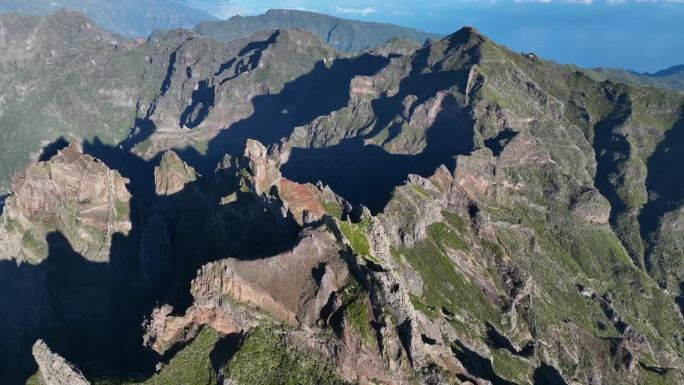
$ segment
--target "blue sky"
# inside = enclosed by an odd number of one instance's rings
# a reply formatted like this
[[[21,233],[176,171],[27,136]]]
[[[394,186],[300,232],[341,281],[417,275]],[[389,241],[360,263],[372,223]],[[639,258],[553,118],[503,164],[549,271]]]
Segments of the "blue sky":
[[[542,56],[563,63],[574,63],[586,67],[606,66],[653,72],[673,65],[684,64],[684,0],[405,0],[401,1],[371,0],[185,0],[224,19],[236,14],[251,15],[262,13],[271,8],[305,9],[360,20],[386,22],[409,26],[432,32],[447,34],[455,31],[464,25],[472,25],[496,41],[516,51],[535,52]]]

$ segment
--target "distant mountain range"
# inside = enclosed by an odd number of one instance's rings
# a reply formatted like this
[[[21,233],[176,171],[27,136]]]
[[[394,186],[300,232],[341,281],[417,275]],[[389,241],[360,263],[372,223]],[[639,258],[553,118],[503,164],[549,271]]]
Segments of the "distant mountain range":
[[[334,49],[320,35],[299,29],[265,30],[223,43],[189,30],[159,31],[147,39],[128,39],[100,29],[79,12],[61,11],[46,17],[0,14],[0,183],[9,194],[0,218],[0,378],[2,385],[109,385],[452,384],[537,385],[594,384],[684,384],[684,177],[684,95],[662,89],[598,81],[577,68],[510,51],[470,27],[421,46],[394,40],[380,49],[351,53]]]
[[[195,28],[196,32],[219,41],[225,42],[250,35],[260,30],[288,28],[297,28],[306,30],[319,36],[328,44],[337,49],[345,51],[357,51],[378,46],[394,38],[404,38],[421,44],[430,39],[441,38],[442,36],[396,25],[350,20],[317,13],[293,10],[270,10],[259,16],[236,16],[226,20],[219,20],[206,11],[196,8],[183,0],[123,0],[114,2],[106,0],[4,0],[0,2],[0,12],[17,12],[25,14],[46,15],[61,9],[80,11],[105,30],[127,36],[149,36],[154,31],[160,29]]]
[[[422,44],[429,39],[438,39],[444,36],[390,24],[367,22],[345,19],[323,14],[304,11],[276,9],[257,16],[237,16],[221,21],[209,21],[201,23],[194,30],[203,35],[224,42],[248,36],[260,30],[268,29],[297,28],[305,30],[320,36],[326,43],[339,50],[348,51],[358,51],[378,46],[394,38],[405,38]]]
[[[18,12],[28,14],[46,15],[63,8],[82,12],[101,27],[109,31],[128,36],[147,36],[157,29],[191,28],[204,21],[215,20],[214,16],[202,10],[192,7],[186,2],[182,0],[119,0],[115,1],[107,0],[1,0],[0,5],[0,12]]]
[[[227,20],[220,20],[208,12],[197,8],[182,0],[122,0],[115,2],[104,0],[2,0],[0,4],[0,12],[17,12],[25,14],[46,15],[63,8],[82,12],[99,26],[108,31],[128,36],[149,36],[156,30],[165,30],[181,28],[192,29],[199,34],[224,43],[235,39],[249,36],[261,30],[287,29],[298,28],[319,36],[326,43],[339,51],[360,51],[381,46],[393,39],[392,46],[403,45],[409,50],[423,44],[430,39],[440,39],[441,35],[396,25],[346,19],[324,14],[299,10],[273,9],[257,16],[235,16]],[[684,93],[684,65],[679,65],[653,73],[640,73],[626,69],[608,68],[580,69],[596,80],[610,80],[632,85],[660,87]]]
[[[639,73],[634,71],[621,69],[609,68],[598,68],[586,71],[593,77],[599,80],[610,79],[614,81],[633,85],[661,87],[673,90],[681,93],[684,92],[684,65],[678,65],[653,73]]]

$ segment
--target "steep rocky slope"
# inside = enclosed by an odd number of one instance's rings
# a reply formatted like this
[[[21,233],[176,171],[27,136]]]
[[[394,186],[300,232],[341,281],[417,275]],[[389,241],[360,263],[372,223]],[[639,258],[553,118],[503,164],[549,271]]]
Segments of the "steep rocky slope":
[[[134,54],[141,42],[129,41],[98,29],[95,24],[80,14],[63,11],[45,18],[7,14],[0,14],[0,110],[0,134],[2,145],[0,160],[0,187],[7,192],[10,177],[29,162],[29,153],[36,153],[43,146],[62,136],[73,135],[78,138],[97,136],[108,142],[117,142],[126,136],[134,115],[134,107],[139,89],[139,74],[145,66],[144,54]]]
[[[536,57],[513,53],[468,27],[415,51],[400,43],[360,54],[340,54],[306,31],[270,30],[225,45],[183,30],[157,34],[139,48],[151,54],[140,82],[147,91],[136,98],[134,129],[118,146],[91,139],[65,148],[59,142],[18,176],[2,216],[5,255],[0,264],[1,325],[13,339],[0,341],[4,377],[18,384],[37,371],[30,349],[41,338],[94,384],[163,383],[306,384],[663,384],[684,382],[682,295],[682,212],[684,193],[680,176],[684,97],[675,93],[600,81]],[[16,234],[37,234],[48,254],[25,254],[32,241]],[[112,240],[94,247],[83,236],[91,227]],[[124,204],[128,218],[103,215]],[[54,209],[59,215],[35,215],[35,207]],[[23,213],[21,232],[11,226],[18,213]]]
[[[46,385],[89,385],[90,383],[85,379],[81,373],[65,360],[57,354],[51,351],[44,341],[38,340],[34,345],[32,351],[35,359],[39,366],[40,376]]]
[[[7,199],[0,228],[0,241],[5,247],[5,257],[11,257],[19,262],[40,263],[48,256],[48,246],[44,240],[49,232],[60,231],[80,254],[90,261],[107,261],[112,236],[116,233],[126,234],[131,230],[129,203],[131,196],[125,186],[126,181],[115,171],[110,170],[102,163],[88,155],[84,155],[80,143],[72,143],[47,162],[40,162],[15,175],[12,186],[14,194]]]
[[[233,121],[250,114],[252,97],[277,91],[285,83],[310,71],[318,60],[336,58],[335,51],[325,46],[314,36],[299,31],[264,32],[249,39],[241,39],[228,45],[220,44],[187,31],[161,32],[148,39],[128,40],[102,30],[80,13],[61,11],[43,18],[10,14],[0,14],[0,85],[3,91],[0,97],[0,134],[3,145],[0,157],[0,189],[9,191],[10,177],[31,159],[38,158],[40,148],[62,137],[98,140],[108,144],[117,143],[133,132],[138,134],[122,145],[129,146],[143,141],[157,123],[160,132],[198,127],[217,103],[215,118],[207,121],[220,130],[219,119]],[[196,139],[198,149],[207,141],[205,134]],[[205,79],[214,74],[224,87]],[[48,148],[42,158],[49,157],[55,150]],[[215,91],[224,90],[223,95],[214,95]],[[271,65],[263,67],[264,60],[270,61]],[[230,107],[228,100],[239,101]],[[281,57],[282,61],[271,60],[274,56]],[[175,138],[178,146],[181,139]]]

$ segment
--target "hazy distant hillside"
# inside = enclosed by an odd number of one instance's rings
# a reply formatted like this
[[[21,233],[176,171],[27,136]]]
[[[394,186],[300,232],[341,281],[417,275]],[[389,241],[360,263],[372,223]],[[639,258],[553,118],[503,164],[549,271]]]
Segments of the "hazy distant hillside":
[[[421,43],[431,38],[439,38],[439,35],[404,27],[388,24],[357,21],[339,18],[328,15],[296,10],[269,10],[264,14],[256,16],[237,16],[225,21],[204,22],[195,28],[196,32],[220,41],[228,41],[236,38],[248,36],[259,30],[266,29],[295,28],[303,29],[318,35],[335,48],[347,51],[356,51],[380,45],[395,37],[406,38]]]
[[[598,68],[593,70],[587,71],[591,76],[599,80],[604,80],[608,78],[614,81],[628,84],[644,86],[654,86],[661,87],[677,91],[684,94],[684,65],[678,65],[652,74],[646,73],[639,73],[632,71],[620,69],[604,68]]]
[[[22,13],[44,15],[62,8],[81,11],[103,28],[110,31],[133,36],[146,36],[156,29],[191,28],[203,21],[216,19],[207,12],[190,7],[181,0],[120,0],[116,1],[100,0],[1,0],[0,5],[0,12],[14,11]]]

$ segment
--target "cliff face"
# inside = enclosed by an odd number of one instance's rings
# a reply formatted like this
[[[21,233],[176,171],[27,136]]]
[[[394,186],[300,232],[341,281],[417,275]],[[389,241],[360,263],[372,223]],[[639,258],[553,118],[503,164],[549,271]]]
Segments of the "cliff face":
[[[48,246],[45,240],[47,233],[60,231],[79,253],[89,260],[96,262],[108,262],[111,239],[116,232],[125,235],[131,230],[129,203],[131,196],[126,187],[126,179],[91,156],[84,154],[80,144],[72,143],[48,161],[38,163],[15,175],[12,181],[13,194],[7,199],[0,228],[0,242],[3,246],[3,257],[36,264],[42,262],[48,255]]]
[[[59,355],[51,351],[44,341],[38,340],[34,345],[32,350],[34,358],[38,364],[40,375],[43,381],[47,385],[91,385],[80,372]]]

